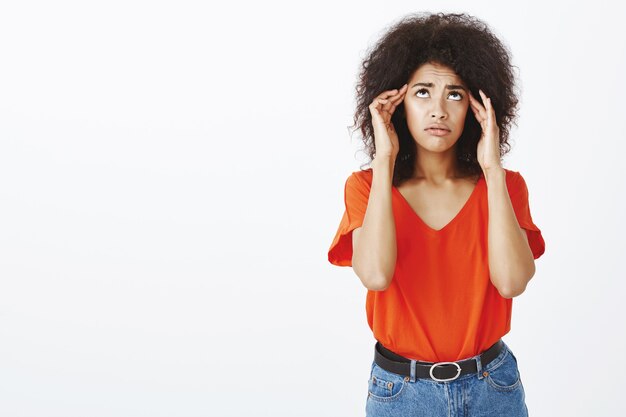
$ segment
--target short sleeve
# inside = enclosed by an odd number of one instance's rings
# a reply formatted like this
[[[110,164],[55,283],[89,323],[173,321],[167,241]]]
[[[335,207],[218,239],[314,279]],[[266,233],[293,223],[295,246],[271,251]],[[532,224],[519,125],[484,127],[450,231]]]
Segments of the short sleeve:
[[[369,198],[370,187],[357,173],[353,173],[346,179],[344,190],[344,196],[345,210],[334,238],[328,252],[328,259],[330,263],[339,266],[352,266],[352,255],[353,251],[352,242],[352,231],[362,225],[366,210]]]
[[[519,172],[512,171],[513,176],[509,193],[514,211],[520,227],[524,228],[527,232],[528,240],[534,259],[539,258],[545,251],[545,243],[541,231],[534,222],[531,215],[529,204],[529,192],[525,180]]]

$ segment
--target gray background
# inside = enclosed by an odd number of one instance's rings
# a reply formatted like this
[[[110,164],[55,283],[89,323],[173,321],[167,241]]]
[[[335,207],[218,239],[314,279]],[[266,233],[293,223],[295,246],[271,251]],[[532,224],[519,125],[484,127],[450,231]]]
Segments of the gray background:
[[[3,2],[0,7],[0,408],[2,416],[186,416],[363,416],[374,341],[365,316],[365,289],[351,269],[328,264],[327,251],[343,213],[343,182],[365,159],[356,134],[350,138],[357,70],[366,50],[395,19],[414,11],[468,12],[486,21],[511,50],[520,72],[521,112],[505,167],[521,172],[529,186],[531,211],[546,240],[546,252],[537,262],[537,271],[524,294],[514,299],[512,331],[504,338],[517,355],[531,416],[610,416],[621,410],[624,364],[624,220],[625,85],[624,6],[614,2],[437,2],[437,9],[420,9],[417,2],[250,2],[218,3],[178,1],[36,2]]]

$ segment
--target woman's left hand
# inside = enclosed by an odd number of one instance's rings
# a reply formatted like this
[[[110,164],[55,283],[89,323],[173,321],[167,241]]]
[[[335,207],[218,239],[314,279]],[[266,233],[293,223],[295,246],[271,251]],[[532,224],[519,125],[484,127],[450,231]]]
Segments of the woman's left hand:
[[[485,175],[490,170],[497,170],[502,168],[500,157],[499,128],[496,122],[495,112],[491,104],[491,100],[480,89],[479,92],[486,106],[484,106],[469,92],[470,106],[474,113],[476,120],[480,123],[482,130],[481,136],[477,146],[477,159]]]

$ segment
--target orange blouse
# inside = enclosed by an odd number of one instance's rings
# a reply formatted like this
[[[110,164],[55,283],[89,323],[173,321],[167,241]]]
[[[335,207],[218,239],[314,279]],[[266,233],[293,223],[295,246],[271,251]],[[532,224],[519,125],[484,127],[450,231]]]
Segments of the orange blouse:
[[[412,359],[431,362],[460,360],[479,354],[510,331],[512,300],[502,297],[490,281],[488,263],[488,205],[486,179],[482,174],[471,195],[457,215],[441,230],[432,229],[417,215],[396,187],[392,187],[392,205],[396,228],[397,260],[392,282],[385,291],[367,291],[366,302],[367,319],[375,339],[394,352]],[[352,231],[362,225],[369,198],[373,171],[369,169],[354,172],[347,178],[344,191],[345,211],[328,252],[328,262],[338,266],[351,266],[352,252]],[[527,233],[531,250],[536,260],[545,252],[545,244],[540,230],[533,222],[530,211],[528,190],[525,181],[519,172],[505,169],[507,188],[518,223]]]

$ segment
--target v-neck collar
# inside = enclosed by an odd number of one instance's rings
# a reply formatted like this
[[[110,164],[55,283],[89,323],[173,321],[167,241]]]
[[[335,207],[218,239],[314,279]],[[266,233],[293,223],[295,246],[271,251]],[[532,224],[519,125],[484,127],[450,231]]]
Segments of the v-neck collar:
[[[418,215],[405,198],[396,187],[392,185],[392,190],[395,190],[395,192],[407,210],[411,212],[412,216],[416,218],[419,223],[429,232],[433,234],[440,234],[444,232],[457,222],[459,221],[468,210],[479,191],[484,181],[484,176],[481,174],[470,195],[467,199],[464,204],[454,217],[445,225],[440,229],[434,229],[424,222],[422,218]]]

